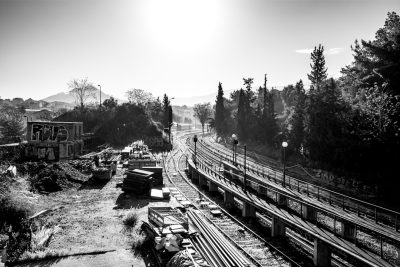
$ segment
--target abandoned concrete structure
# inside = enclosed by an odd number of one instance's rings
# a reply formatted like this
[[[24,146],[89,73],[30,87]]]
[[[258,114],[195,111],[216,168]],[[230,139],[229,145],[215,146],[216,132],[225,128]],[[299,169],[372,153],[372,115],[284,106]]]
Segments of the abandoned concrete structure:
[[[82,138],[83,130],[83,122],[54,122],[32,121],[27,122],[27,144],[25,154],[28,158],[40,159],[53,161],[63,159],[68,159],[76,157],[82,154],[83,148],[83,142]]]

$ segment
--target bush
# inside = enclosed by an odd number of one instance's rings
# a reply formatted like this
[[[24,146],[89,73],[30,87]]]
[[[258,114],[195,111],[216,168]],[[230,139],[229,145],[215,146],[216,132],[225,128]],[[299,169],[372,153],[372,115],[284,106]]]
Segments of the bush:
[[[138,212],[137,214],[137,209],[131,209],[125,216],[123,219],[123,223],[126,231],[127,230],[129,231],[131,230],[136,226],[139,219]]]
[[[26,223],[29,212],[28,206],[20,201],[14,199],[9,193],[5,193],[5,194],[0,196],[0,226],[7,225],[12,225],[13,230],[18,230],[24,228]],[[0,229],[0,232],[5,230],[7,229]]]

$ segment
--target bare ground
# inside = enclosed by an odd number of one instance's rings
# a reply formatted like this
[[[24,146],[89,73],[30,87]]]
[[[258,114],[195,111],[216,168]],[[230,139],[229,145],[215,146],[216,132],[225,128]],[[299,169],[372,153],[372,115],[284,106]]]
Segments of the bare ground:
[[[41,251],[25,253],[21,259],[45,258],[55,256],[55,259],[34,263],[30,261],[19,266],[149,266],[154,265],[145,254],[132,248],[142,220],[147,222],[147,214],[148,206],[162,206],[169,205],[168,201],[153,201],[148,198],[136,198],[128,194],[124,194],[121,189],[116,187],[117,183],[122,181],[122,170],[118,169],[117,174],[110,181],[101,184],[88,181],[79,188],[67,190],[39,196],[37,203],[36,211],[47,209],[54,209],[40,219],[44,224],[50,226],[58,226],[62,229],[53,236],[47,248]],[[137,208],[139,223],[130,233],[123,230],[122,218],[126,215],[131,207]],[[98,255],[87,255],[75,256],[76,254],[94,253]],[[65,256],[67,255],[75,255],[74,257],[62,258],[57,256]]]

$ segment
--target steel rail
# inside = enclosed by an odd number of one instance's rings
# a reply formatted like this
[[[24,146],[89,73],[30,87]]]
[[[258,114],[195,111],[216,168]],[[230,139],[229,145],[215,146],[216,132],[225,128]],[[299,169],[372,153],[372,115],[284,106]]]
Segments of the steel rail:
[[[253,177],[249,174],[247,180],[255,184],[264,188],[268,187],[272,191],[281,195],[288,197],[292,200],[305,205],[310,206],[320,211],[330,215],[330,217],[334,218],[338,218],[356,225],[361,228],[369,231],[374,233],[379,237],[385,237],[386,239],[394,241],[396,243],[400,243],[399,236],[397,238],[390,233],[386,233],[383,229],[378,229],[372,226],[367,225],[364,223],[355,221],[354,219],[349,218],[345,215],[342,215],[337,212],[333,212],[332,210],[318,206],[308,201],[305,201],[294,195],[291,195],[279,189],[273,189],[271,185],[265,183],[261,178]],[[210,157],[200,149],[199,150],[198,154],[201,155],[204,153],[204,159],[207,160],[207,157],[212,160],[212,157]],[[238,178],[242,176],[234,173],[230,174]]]
[[[237,248],[241,250],[246,256],[259,266],[261,266],[262,265],[258,263],[256,259],[255,259],[250,255],[233,240],[227,235],[224,232],[224,234],[229,240],[235,244]],[[185,195],[176,185],[172,180],[167,171],[165,170],[167,177],[172,184],[180,191],[182,195]],[[224,231],[218,227],[215,223],[210,220],[209,221],[209,222],[219,229],[222,233]],[[173,155],[171,155],[169,159],[170,160],[172,159],[175,167],[176,169],[176,164],[174,160]],[[168,166],[168,165],[164,163],[164,166]],[[193,185],[188,184],[191,186]],[[196,189],[195,187],[194,189]],[[201,193],[200,191],[199,193]]]
[[[317,233],[301,225],[297,225],[296,223],[285,217],[283,217],[275,211],[269,208],[260,202],[261,203],[252,203],[258,208],[265,209],[267,212],[284,220],[287,224],[299,229],[311,235],[318,239],[320,239],[329,244],[333,247],[358,260],[361,262],[363,262],[369,266],[386,266],[391,264],[385,261],[383,265],[378,259],[373,257],[369,254],[370,260],[363,257],[357,252],[345,248],[338,244],[330,241],[331,237],[325,237],[317,235]],[[209,175],[215,171],[211,169],[206,165],[205,165],[200,162],[199,161],[196,168],[198,171],[202,169],[203,175]],[[232,193],[236,195],[241,199],[245,201],[249,202],[249,195],[241,193],[238,188],[234,189],[229,189]],[[221,186],[228,188],[228,186],[221,183],[215,180],[211,177],[208,177]],[[215,174],[220,180],[224,180],[224,183],[226,183],[226,179],[219,174]],[[336,237],[339,241],[344,242],[344,240],[338,237]],[[231,191],[235,189],[237,191]]]
[[[224,214],[236,223],[241,227],[259,239],[268,247],[273,250],[286,261],[290,262],[291,266],[301,266],[295,262],[287,255],[279,249],[271,244],[269,243],[257,234],[235,218],[231,215],[225,210],[223,208],[219,207]],[[180,170],[178,170],[182,177],[188,185],[194,189],[197,193],[202,195],[202,197],[208,201],[216,205],[218,205],[217,204],[201,192],[194,186],[185,178]],[[246,251],[241,248],[239,244],[236,244],[236,242],[219,227],[214,222],[210,220],[211,223],[216,227],[221,230],[224,235],[232,242],[234,243],[247,255],[249,255]],[[167,176],[171,183],[175,185],[180,192],[184,195],[185,195],[175,184],[167,173]],[[180,156],[183,157],[184,153]],[[258,262],[255,260],[254,258],[255,262]],[[182,152],[184,152],[183,149]]]
[[[400,218],[400,212],[390,209],[362,200],[322,187],[309,182],[304,181],[295,177],[288,175],[288,181],[293,180],[300,184],[305,184],[314,188],[319,191],[325,191],[331,195],[335,195],[342,199],[342,205],[345,199],[353,201],[356,204],[361,204],[372,210],[373,216],[369,215],[378,223],[379,210],[390,214],[385,215],[387,216],[391,216],[394,225],[393,227],[397,232],[398,228],[398,221]],[[259,165],[264,168],[268,170],[269,169],[273,172],[277,173],[282,176],[281,168],[274,166],[270,166],[258,161],[254,160],[249,157],[248,161],[253,163],[255,165]],[[223,146],[222,145],[223,149],[216,151],[223,152],[220,150],[225,150],[226,159],[229,160],[230,151],[228,152],[229,149]],[[251,164],[246,164],[248,170],[251,170],[259,174],[258,168],[251,167]],[[358,215],[360,212],[360,207],[356,205],[354,209]],[[203,145],[207,149],[212,150],[211,148],[206,146],[201,142],[199,142],[202,147]],[[237,158],[244,158],[244,156],[239,153],[236,153],[240,156]],[[237,161],[237,165],[244,166],[243,164]],[[214,153],[219,154],[218,152],[213,151]],[[372,214],[370,213],[365,215]]]
[[[243,228],[250,232],[251,234],[255,236],[279,254],[292,264],[291,266],[300,266],[298,263],[294,262],[291,258],[278,248],[273,245],[269,243],[263,238],[256,233],[230,214],[230,213],[221,207],[219,207],[224,213],[227,216],[238,224]],[[205,195],[194,186],[187,179],[183,177],[183,176],[180,170],[181,175],[191,187],[192,187],[200,194],[210,202],[214,203],[213,204],[217,205],[217,204]],[[182,148],[181,150],[184,154],[185,152]]]

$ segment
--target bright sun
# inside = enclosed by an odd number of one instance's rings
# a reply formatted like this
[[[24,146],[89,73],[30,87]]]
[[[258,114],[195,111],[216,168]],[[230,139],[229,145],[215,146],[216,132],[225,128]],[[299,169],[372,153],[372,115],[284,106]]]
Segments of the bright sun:
[[[216,31],[218,20],[218,1],[212,0],[162,0],[158,1],[154,0],[146,0],[146,23],[148,26],[148,32],[157,44],[172,51],[179,53],[188,53],[198,51],[204,48],[210,44]]]

